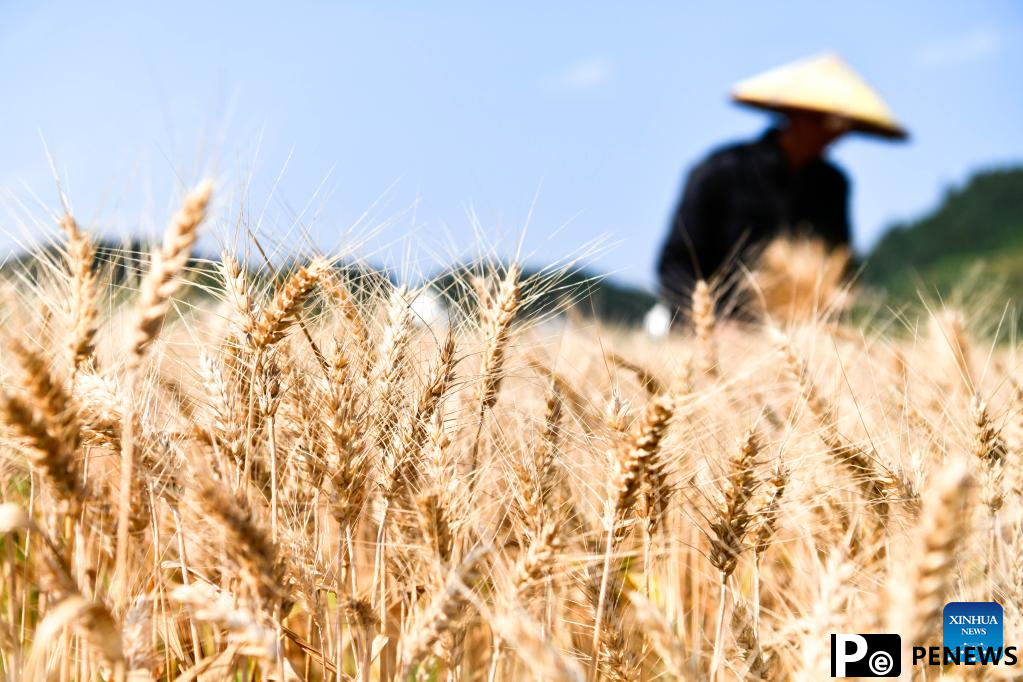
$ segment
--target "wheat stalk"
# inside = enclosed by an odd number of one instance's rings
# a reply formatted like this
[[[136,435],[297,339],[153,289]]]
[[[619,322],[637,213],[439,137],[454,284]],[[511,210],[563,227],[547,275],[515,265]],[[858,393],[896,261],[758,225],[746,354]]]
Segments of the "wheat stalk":
[[[122,612],[126,609],[128,593],[127,556],[132,494],[135,440],[134,435],[134,392],[136,376],[146,351],[158,334],[179,286],[177,278],[186,266],[197,238],[198,228],[205,218],[213,187],[212,180],[205,180],[186,196],[180,210],[172,219],[164,235],[162,247],[152,253],[149,272],[142,282],[137,310],[137,320],[131,332],[131,346],[128,358],[121,454],[121,474],[119,492],[115,572],[118,582],[118,611]]]
[[[965,542],[969,526],[969,501],[973,480],[964,462],[956,462],[947,468],[932,484],[926,492],[920,532],[920,547],[905,583],[901,585],[907,598],[897,601],[905,603],[900,615],[905,621],[903,647],[926,646],[941,620],[941,613],[952,586],[953,576],[958,550]]]
[[[717,510],[716,517],[711,525],[711,549],[709,560],[720,575],[720,592],[716,635],[710,671],[711,679],[716,678],[720,661],[728,579],[734,571],[739,557],[746,547],[745,540],[748,530],[754,519],[749,504],[758,484],[754,473],[760,448],[758,437],[754,429],[748,429],[738,442],[738,454],[733,458],[724,495],[724,503]]]
[[[615,543],[621,540],[627,531],[623,524],[635,506],[647,466],[658,451],[674,409],[674,404],[669,396],[659,396],[649,401],[645,411],[635,431],[625,442],[618,445],[607,508],[607,532],[598,598],[596,602],[592,646],[593,655],[590,668],[590,682],[596,679],[601,653],[601,635],[611,562]]]

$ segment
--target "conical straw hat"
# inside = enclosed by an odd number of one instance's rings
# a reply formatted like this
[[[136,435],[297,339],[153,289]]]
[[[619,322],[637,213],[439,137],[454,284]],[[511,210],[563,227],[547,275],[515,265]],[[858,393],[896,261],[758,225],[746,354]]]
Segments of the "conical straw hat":
[[[849,121],[853,129],[889,138],[904,139],[907,133],[875,90],[871,87],[837,55],[828,53],[786,64],[740,82],[732,89],[732,97],[737,102],[764,109],[784,112],[798,110],[836,115]]]

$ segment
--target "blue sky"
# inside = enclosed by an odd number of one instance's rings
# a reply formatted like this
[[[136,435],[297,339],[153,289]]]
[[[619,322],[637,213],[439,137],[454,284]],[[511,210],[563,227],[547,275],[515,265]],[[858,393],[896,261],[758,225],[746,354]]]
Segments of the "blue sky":
[[[914,135],[907,145],[850,137],[832,152],[854,179],[853,212],[857,246],[864,250],[891,222],[920,215],[975,168],[1023,161],[1023,4],[1012,0],[979,2],[790,2],[536,3],[290,2],[36,2],[4,0],[0,15],[0,253],[37,235],[21,215],[57,201],[42,140],[54,155],[82,222],[113,235],[160,228],[183,184],[214,168],[225,196],[234,199],[247,183],[253,221],[263,214],[262,235],[284,249],[332,248],[358,219],[384,228],[367,246],[374,261],[425,271],[452,257],[469,256],[480,237],[504,255],[515,251],[528,218],[522,251],[533,264],[564,259],[603,235],[613,243],[591,265],[626,281],[650,286],[656,254],[686,169],[717,144],[758,134],[768,119],[728,104],[730,84],[774,65],[825,50],[836,50],[876,87]]]

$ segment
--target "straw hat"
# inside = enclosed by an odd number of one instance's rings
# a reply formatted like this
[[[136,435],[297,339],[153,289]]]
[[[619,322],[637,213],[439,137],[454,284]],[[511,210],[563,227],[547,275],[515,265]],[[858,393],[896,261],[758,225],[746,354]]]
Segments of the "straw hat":
[[[732,98],[737,102],[764,109],[784,112],[801,110],[829,114],[845,119],[852,129],[892,139],[904,139],[908,134],[875,90],[868,85],[848,64],[835,54],[828,53],[800,60],[780,66],[740,82],[732,90]]]

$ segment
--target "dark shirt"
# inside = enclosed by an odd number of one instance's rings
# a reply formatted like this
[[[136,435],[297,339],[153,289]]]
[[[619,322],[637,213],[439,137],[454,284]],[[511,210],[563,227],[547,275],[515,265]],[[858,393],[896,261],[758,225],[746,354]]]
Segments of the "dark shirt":
[[[687,309],[696,279],[715,279],[726,291],[734,287],[742,263],[748,266],[751,252],[781,233],[803,234],[821,238],[832,247],[849,244],[850,234],[848,219],[848,181],[841,170],[821,157],[794,169],[790,167],[781,148],[777,130],[770,130],[759,140],[727,146],[716,151],[691,171],[660,258],[658,269],[663,297],[681,310]]]

